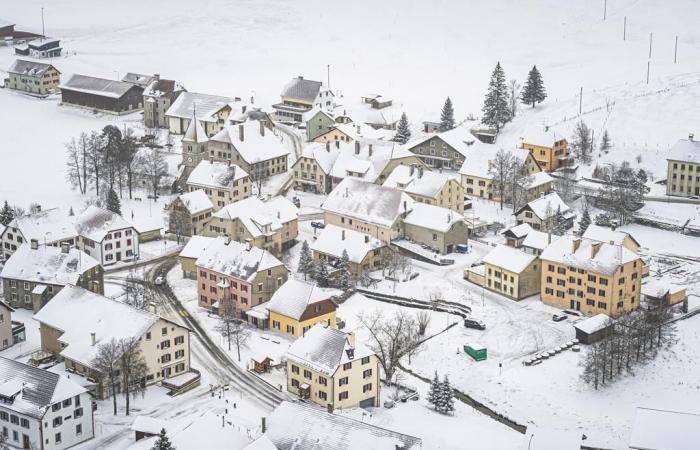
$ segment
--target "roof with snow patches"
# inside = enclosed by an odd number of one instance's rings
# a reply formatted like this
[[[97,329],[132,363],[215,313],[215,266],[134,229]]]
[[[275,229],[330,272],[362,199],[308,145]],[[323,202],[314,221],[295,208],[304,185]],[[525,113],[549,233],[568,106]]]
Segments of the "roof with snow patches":
[[[16,74],[33,76],[40,77],[48,70],[54,66],[50,64],[41,63],[37,62],[18,59],[11,65],[7,72]]]
[[[75,248],[71,248],[65,254],[60,247],[40,245],[37,249],[32,249],[30,244],[26,243],[18,248],[6,262],[0,274],[2,278],[12,279],[56,285],[76,284],[82,274],[100,265],[95,259]]]
[[[76,226],[79,236],[88,238],[93,241],[97,242],[101,242],[107,234],[114,231],[132,228],[134,227],[119,215],[111,211],[91,205],[76,218]]]
[[[137,85],[121,81],[112,80],[77,74],[73,74],[71,78],[61,84],[60,87],[63,90],[69,90],[94,95],[113,98],[119,98],[126,94],[131,89]]]
[[[696,163],[700,163],[700,141],[688,139],[679,139],[671,148],[668,155],[668,160],[677,161]]]
[[[392,171],[383,184],[383,186],[400,189],[407,193],[432,198],[436,197],[451,178],[446,174],[436,172],[419,168],[412,167],[405,165],[399,165]]]
[[[264,303],[268,310],[299,321],[306,308],[311,305],[342,295],[342,291],[332,288],[323,288],[309,282],[305,282],[290,278],[273,294],[269,302]]]
[[[187,210],[193,215],[212,209],[214,206],[209,198],[203,189],[199,189],[183,194],[179,196],[180,201]]]
[[[344,250],[347,251],[349,260],[355,263],[360,264],[367,254],[372,251],[385,246],[385,244],[380,240],[367,234],[329,224],[321,231],[316,240],[309,246],[312,250],[341,259]]]
[[[565,235],[553,242],[544,250],[540,256],[542,260],[552,261],[564,265],[571,266],[606,275],[613,275],[619,266],[640,259],[639,256],[622,246],[618,246],[580,238],[569,235]],[[577,238],[581,242],[574,251],[574,242]],[[593,252],[593,245],[599,245],[598,251]]]
[[[235,181],[240,180],[248,176],[247,172],[235,164],[230,164],[226,162],[202,160],[191,172],[187,180],[187,184],[210,187],[220,189],[232,189]]]
[[[276,131],[267,129],[262,122],[254,121],[247,121],[240,124],[226,126],[209,140],[223,143],[230,144],[237,150],[243,160],[250,164],[268,160],[279,157],[286,157],[291,152],[284,143],[282,135],[278,135]]]
[[[322,86],[322,82],[305,79],[301,77],[295,77],[286,84],[282,91],[281,96],[304,100],[311,102],[315,100]]]
[[[216,272],[224,275],[233,277],[250,282],[253,281],[258,272],[280,266],[284,264],[267,251],[254,246],[248,246],[247,244],[234,241],[230,241],[224,237],[219,237],[206,248],[195,262],[196,266]]]

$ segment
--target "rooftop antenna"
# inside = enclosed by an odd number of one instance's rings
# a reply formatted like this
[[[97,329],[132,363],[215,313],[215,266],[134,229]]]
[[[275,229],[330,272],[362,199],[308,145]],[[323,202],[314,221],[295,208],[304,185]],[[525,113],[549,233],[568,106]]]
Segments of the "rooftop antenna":
[[[327,86],[329,90],[330,88],[330,64],[327,64]]]
[[[41,11],[42,29],[42,42],[45,38],[45,33],[44,14],[44,9],[45,8],[41,7]]]

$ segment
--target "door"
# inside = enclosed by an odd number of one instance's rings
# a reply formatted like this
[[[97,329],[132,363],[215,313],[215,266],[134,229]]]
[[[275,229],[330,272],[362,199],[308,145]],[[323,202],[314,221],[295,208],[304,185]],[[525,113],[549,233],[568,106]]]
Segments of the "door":
[[[29,435],[23,434],[22,437],[22,443],[23,449],[29,449],[30,447]]]
[[[375,397],[373,397],[360,401],[359,406],[361,408],[375,407]]]

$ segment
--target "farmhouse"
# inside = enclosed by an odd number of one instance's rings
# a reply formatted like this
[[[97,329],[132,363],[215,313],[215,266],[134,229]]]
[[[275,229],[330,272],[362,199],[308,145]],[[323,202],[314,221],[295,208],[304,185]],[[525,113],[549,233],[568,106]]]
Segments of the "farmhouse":
[[[8,88],[36,95],[43,96],[47,95],[56,90],[60,82],[60,73],[53,65],[17,59],[8,70],[9,78],[5,79],[5,84]]]
[[[404,230],[404,236],[410,240],[426,246],[443,255],[454,252],[458,245],[467,243],[469,231],[463,215],[447,208],[416,202],[403,220]]]
[[[566,229],[571,228],[576,215],[564,202],[556,192],[552,192],[528,203],[515,212],[516,219],[518,224],[528,223],[534,230],[540,230],[544,232],[551,232],[563,222]]]
[[[90,109],[115,114],[124,114],[143,109],[143,88],[134,84],[83,75],[75,74],[60,86],[62,97],[62,104]]]
[[[203,232],[205,224],[210,218],[214,210],[214,206],[204,189],[198,189],[178,196],[168,207],[169,213],[169,232],[184,236],[193,236]]]
[[[300,157],[292,167],[294,183],[294,189],[299,190],[325,194],[329,193],[333,187],[331,171],[340,153],[339,149],[336,146],[329,143],[323,144],[314,143],[305,146]]]
[[[193,117],[202,122],[206,135],[210,137],[222,129],[232,110],[236,99],[232,98],[200,93],[188,92],[182,92],[172,103],[165,114],[168,128],[172,134],[183,134],[187,129]]]

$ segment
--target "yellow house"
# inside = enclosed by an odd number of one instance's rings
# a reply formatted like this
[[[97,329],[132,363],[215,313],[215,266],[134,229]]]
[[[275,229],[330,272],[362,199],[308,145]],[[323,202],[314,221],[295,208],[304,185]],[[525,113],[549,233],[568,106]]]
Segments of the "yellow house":
[[[484,257],[484,287],[512,299],[517,300],[539,293],[540,289],[541,265],[536,255],[526,253],[515,248],[503,245],[499,245]]]
[[[321,323],[332,328],[336,328],[336,311],[337,305],[333,299],[341,295],[342,291],[330,288],[321,288],[313,284],[289,278],[272,296],[270,301],[257,306],[247,314],[258,319],[257,323],[265,328],[265,323],[273,330],[295,337],[301,337],[314,325]]]
[[[521,148],[528,150],[534,157],[543,169],[548,172],[554,171],[566,163],[569,157],[568,141],[556,132],[545,127],[544,131],[539,131],[533,130],[522,138]]]
[[[356,343],[354,334],[341,331],[318,323],[292,344],[287,353],[287,390],[303,399],[307,399],[330,410],[360,407],[377,407],[380,403],[380,394],[379,361],[376,355],[366,346]]]
[[[687,299],[686,291],[686,287],[681,285],[677,285],[666,282],[656,280],[643,284],[641,288],[642,293],[648,302],[652,302],[652,304],[659,305],[659,304],[674,305],[682,302]]]
[[[640,303],[641,280],[644,266],[642,260],[639,256],[622,245],[618,245],[565,235],[552,243],[539,255],[542,262],[541,297],[543,302],[554,306],[576,310],[591,315],[603,313],[615,318],[638,308]]]
[[[388,178],[384,181],[383,186],[400,189],[406,193],[417,202],[451,209],[460,213],[464,213],[464,189],[458,180],[443,173],[427,170],[420,166],[401,165],[394,168]]]

